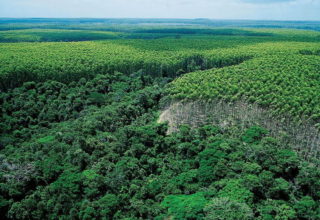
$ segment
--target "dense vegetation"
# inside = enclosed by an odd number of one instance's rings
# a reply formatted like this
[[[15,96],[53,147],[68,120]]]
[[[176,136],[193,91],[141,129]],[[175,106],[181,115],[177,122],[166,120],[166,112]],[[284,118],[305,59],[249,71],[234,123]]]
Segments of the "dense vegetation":
[[[304,116],[310,118],[316,123],[320,123],[320,89],[319,85],[320,61],[320,57],[315,55],[307,56],[288,52],[283,56],[284,47],[280,52],[255,58],[236,66],[213,70],[194,72],[178,79],[171,85],[170,92],[175,98],[182,99],[195,99],[199,97],[206,99],[222,99],[232,101],[242,99],[257,103],[264,107],[271,108],[275,116],[287,114],[297,121],[302,120]],[[282,45],[277,45],[278,50],[282,46],[286,47],[286,43]]]
[[[241,100],[255,104],[269,112],[276,118],[289,119],[296,125],[307,122],[313,125],[320,125],[320,83],[319,32],[264,29],[223,29],[146,26],[135,26],[116,32],[94,31],[101,28],[98,24],[87,31],[80,29],[91,24],[77,24],[67,20],[71,24],[62,23],[66,28],[56,27],[51,30],[26,30],[0,31],[0,36],[30,42],[0,43],[0,213],[3,219],[220,219],[284,219],[320,219],[320,175],[318,155],[309,162],[290,146],[259,125],[244,127],[237,124],[221,127],[211,123],[195,128],[183,124],[176,133],[167,133],[169,124],[157,122],[162,109],[173,101],[190,100],[235,102]],[[47,28],[63,21],[40,23],[31,19],[29,25],[8,19],[0,28],[18,29]],[[123,39],[101,40],[109,36],[141,39]],[[47,41],[80,41],[89,39],[98,41],[76,42],[42,42]],[[161,39],[143,39],[149,36]]]
[[[167,125],[155,123],[157,115],[155,111],[163,94],[164,79],[155,79],[140,73],[129,76],[120,73],[109,75],[99,75],[91,80],[82,79],[77,83],[67,85],[54,81],[42,83],[26,83],[21,87],[1,95],[2,117],[1,160],[0,184],[1,200],[1,212],[11,219],[63,219],[76,218],[83,219],[104,218],[108,219],[139,218],[145,219],[171,217],[178,219],[239,219],[253,219],[254,217],[264,219],[309,219],[320,218],[319,200],[320,172],[315,165],[304,162],[296,153],[267,135],[267,131],[258,127],[252,127],[245,131],[239,129],[225,130],[212,126],[206,126],[193,130],[184,125],[179,132],[170,135],[166,135]]]
[[[28,29],[4,31],[0,31],[0,42],[7,42],[5,43],[14,42],[56,42],[65,41],[63,42],[76,41],[102,40],[109,39],[131,38],[148,39],[153,38],[176,37],[180,38],[180,35],[204,35],[227,36],[272,36],[272,33],[264,32],[259,32],[251,30],[241,29],[212,29],[204,28],[198,29],[194,27],[184,28],[173,28],[162,27],[158,28],[147,29],[143,28],[115,30],[109,29],[113,31],[80,30],[66,29]]]
[[[114,32],[91,31],[71,30],[57,30],[35,29],[27,30],[3,31],[0,32],[0,42],[51,42],[62,41],[66,42],[71,41],[82,41],[95,40],[110,39],[114,39],[118,38],[118,34]]]
[[[211,51],[202,49],[202,50],[193,49],[199,46],[200,48],[223,47],[215,42],[207,44],[210,40],[201,41],[196,39],[189,41],[185,40],[180,43],[175,39],[166,40],[165,39],[156,40],[159,49],[151,49],[139,48],[142,44],[141,40],[137,41],[133,40],[116,42],[112,41],[90,42],[50,43],[32,44],[28,43],[12,44],[0,44],[0,48],[2,52],[0,55],[0,89],[12,88],[18,86],[27,81],[45,81],[49,79],[53,79],[64,83],[68,83],[78,80],[83,77],[90,78],[97,74],[111,73],[117,71],[129,74],[142,69],[146,73],[155,76],[175,77],[184,73],[193,71],[197,69],[204,69],[238,64],[251,57],[247,52],[230,49],[229,54],[221,50]],[[177,44],[177,48],[173,50],[166,50],[160,46],[164,45],[174,48]],[[182,48],[180,51],[178,46],[183,47],[191,43],[195,43],[189,48]]]
[[[106,41],[67,42],[35,43],[0,43],[0,58],[0,90],[21,86],[23,82],[30,81],[40,82],[51,79],[66,83],[78,80],[83,77],[90,78],[97,74],[111,73],[117,71],[129,74],[136,71],[142,70],[154,76],[176,77],[184,73],[201,70],[238,64],[254,56],[259,56],[267,52],[272,53],[279,46],[285,51],[313,49],[315,45],[310,43],[319,42],[318,32],[283,30],[279,31],[269,30],[262,30],[250,31],[258,36],[243,36],[244,30],[238,30],[236,35],[219,36],[201,35],[154,39],[147,40],[143,39],[122,39]],[[41,41],[62,40],[71,41],[83,37],[86,31],[76,31],[29,30],[25,31],[14,31],[10,39],[18,41],[25,38],[37,39]],[[83,40],[104,37],[119,37],[119,33],[103,32],[93,32],[89,31]],[[266,45],[262,42],[284,42],[280,46],[278,44]],[[292,47],[288,42],[305,42]],[[230,28],[219,31],[229,33]],[[0,32],[0,37],[7,34],[7,32]],[[271,36],[265,36],[270,32]],[[293,49],[284,48],[288,46]]]

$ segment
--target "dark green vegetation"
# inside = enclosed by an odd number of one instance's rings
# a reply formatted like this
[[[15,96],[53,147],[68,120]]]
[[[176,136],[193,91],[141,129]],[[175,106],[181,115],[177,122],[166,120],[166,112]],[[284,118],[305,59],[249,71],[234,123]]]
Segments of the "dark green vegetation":
[[[4,42],[8,43],[13,42],[54,42],[85,41],[95,40],[116,39],[153,39],[169,37],[181,38],[181,36],[192,35],[226,36],[258,36],[263,37],[272,36],[272,33],[255,32],[255,31],[243,29],[213,29],[203,28],[199,29],[194,27],[180,28],[175,28],[161,27],[150,29],[138,28],[135,30],[129,30],[124,28],[115,32],[108,31],[90,30],[56,29],[28,29],[4,31],[0,31],[0,42]]]
[[[221,100],[228,102],[243,100],[268,110],[276,117],[292,119],[292,123],[319,123],[319,49],[319,32],[265,29],[225,29],[146,26],[133,26],[117,32],[103,32],[97,24],[88,31],[82,30],[86,24],[69,24],[58,30],[28,30],[0,31],[0,36],[11,34],[12,39],[35,39],[29,41],[82,41],[84,37],[100,41],[80,42],[66,42],[0,43],[0,51],[0,214],[3,219],[224,219],[306,219],[320,219],[320,174],[318,157],[307,160],[276,136],[272,136],[269,131],[257,125],[244,128],[238,124],[221,127],[211,124],[192,129],[185,124],[176,132],[168,134],[168,123],[157,123],[162,107],[175,100]],[[12,29],[27,29],[34,25],[38,28],[45,28],[60,23],[38,23],[31,19],[28,24],[1,24]],[[160,39],[119,39],[127,36],[141,38],[146,34]],[[106,40],[99,39],[103,36],[114,36],[118,39]],[[78,30],[60,30],[72,27]]]
[[[82,79],[78,82],[67,85],[54,81],[48,81],[44,83],[26,83],[21,87],[1,95],[2,115],[2,134],[7,134],[1,138],[1,182],[0,186],[1,212],[11,219],[64,219],[77,218],[84,219],[103,218],[110,219],[137,218],[150,219],[156,217],[161,219],[168,215],[178,219],[211,219],[219,215],[223,219],[238,219],[237,216],[244,216],[243,219],[251,219],[255,216],[264,219],[293,219],[299,217],[306,219],[320,218],[319,202],[320,172],[314,165],[304,162],[296,153],[267,135],[267,131],[258,127],[252,127],[245,131],[239,129],[223,130],[213,126],[206,126],[193,130],[184,125],[179,132],[170,135],[166,135],[167,125],[155,123],[160,99],[163,95],[163,87],[165,79],[155,79],[140,73],[128,76],[119,73],[110,75],[99,75],[91,80]]]
[[[299,52],[303,55],[316,55],[320,56],[320,50],[313,51],[311,50],[302,50]]]
[[[0,42],[57,42],[61,41],[65,42],[72,41],[81,41],[96,40],[111,39],[115,39],[119,38],[118,33],[110,32],[94,31],[72,30],[57,30],[35,29],[27,30],[3,31],[0,32]]]

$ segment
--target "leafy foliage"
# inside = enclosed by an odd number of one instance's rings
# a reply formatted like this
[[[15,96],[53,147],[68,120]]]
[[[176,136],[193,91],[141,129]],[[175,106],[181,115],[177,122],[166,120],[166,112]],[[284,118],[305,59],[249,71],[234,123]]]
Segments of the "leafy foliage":
[[[319,161],[307,162],[296,152],[279,140],[272,138],[267,130],[258,126],[249,127],[244,130],[236,125],[229,129],[208,124],[198,128],[182,125],[176,133],[167,134],[168,125],[156,122],[159,115],[159,110],[168,98],[237,100],[243,98],[269,108],[277,115],[287,115],[303,119],[301,116],[311,117],[317,123],[319,89],[318,84],[318,56],[300,54],[300,50],[315,50],[319,45],[315,43],[310,43],[266,42],[273,41],[274,33],[270,30],[271,35],[257,34],[252,43],[245,43],[237,36],[217,43],[213,40],[218,38],[199,37],[147,40],[131,40],[61,43],[1,43],[0,65],[1,89],[6,91],[0,93],[0,214],[5,219],[252,219],[320,219],[320,180]],[[196,71],[176,80],[165,87],[174,78],[191,71]],[[213,67],[224,68],[201,71]],[[251,33],[239,31],[235,34]]]
[[[91,80],[81,80],[68,86],[54,81],[42,83],[27,83],[23,86],[2,94],[2,97],[20,96],[25,98],[1,99],[7,116],[1,118],[4,124],[10,125],[11,130],[2,130],[1,140],[3,147],[0,158],[0,173],[1,211],[8,219],[44,219],[48,218],[107,219],[141,218],[146,219],[158,218],[189,219],[236,219],[240,216],[244,219],[251,219],[255,216],[264,219],[316,218],[319,214],[319,169],[306,162],[293,151],[275,140],[271,141],[265,129],[255,126],[242,131],[235,128],[231,131],[208,125],[193,130],[183,125],[177,133],[167,134],[167,125],[155,123],[166,80],[162,78],[150,80],[146,74],[136,73],[133,78],[117,72],[117,75],[99,75]],[[104,97],[102,102],[92,100],[92,94]],[[15,122],[24,119],[26,114],[31,119],[22,124]],[[42,101],[41,108],[35,107],[40,97]]]

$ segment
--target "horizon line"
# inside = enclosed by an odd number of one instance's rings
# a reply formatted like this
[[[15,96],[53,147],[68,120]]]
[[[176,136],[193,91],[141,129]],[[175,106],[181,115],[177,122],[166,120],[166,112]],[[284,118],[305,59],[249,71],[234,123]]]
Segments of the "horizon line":
[[[320,20],[310,19],[303,20],[285,19],[247,19],[243,18],[243,19],[236,19],[230,18],[227,19],[223,18],[173,18],[165,17],[161,18],[161,17],[156,18],[136,17],[0,17],[0,19],[113,19],[117,20],[126,19],[130,19],[134,20],[134,19],[155,20],[162,20],[160,19],[167,20],[196,20],[225,21],[264,21],[285,22],[320,22]]]

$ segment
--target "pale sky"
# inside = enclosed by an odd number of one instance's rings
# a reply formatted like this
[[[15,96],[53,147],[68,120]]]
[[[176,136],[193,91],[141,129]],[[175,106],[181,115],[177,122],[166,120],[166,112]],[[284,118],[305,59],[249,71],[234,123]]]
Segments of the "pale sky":
[[[320,20],[320,0],[0,0],[0,17],[29,17],[76,18],[80,17],[95,18],[201,18],[224,19],[243,19],[266,20]]]

